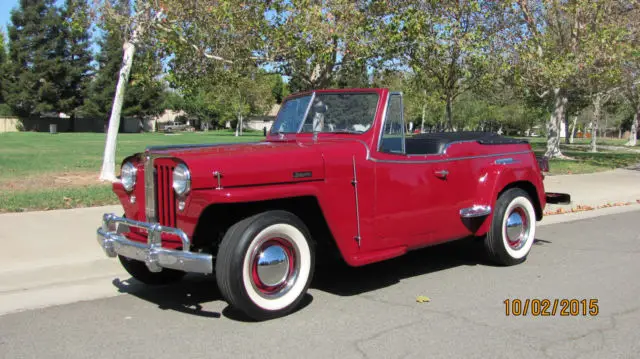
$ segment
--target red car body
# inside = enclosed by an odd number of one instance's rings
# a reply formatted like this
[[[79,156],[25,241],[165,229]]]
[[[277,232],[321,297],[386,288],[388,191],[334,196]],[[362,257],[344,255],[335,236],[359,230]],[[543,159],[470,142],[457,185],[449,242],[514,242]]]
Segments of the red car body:
[[[264,140],[253,143],[218,144],[154,147],[123,159],[123,168],[127,165],[129,189],[121,182],[114,183],[113,188],[124,208],[124,217],[106,213],[97,239],[110,257],[118,256],[132,276],[148,283],[165,282],[185,272],[216,273],[221,291],[228,300],[255,318],[269,318],[287,313],[296,306],[310,281],[315,263],[315,243],[320,243],[352,266],[360,266],[399,256],[411,250],[472,236],[485,238],[485,247],[497,262],[509,265],[522,262],[530,250],[535,234],[535,222],[541,220],[547,200],[542,179],[549,163],[535,156],[529,143],[488,133],[408,134],[402,111],[402,95],[385,89],[339,89],[299,93],[285,99],[275,124]],[[261,230],[277,229],[265,243],[260,237]],[[188,179],[188,190],[182,191],[185,181],[175,181],[174,176]],[[114,223],[123,224],[129,228],[116,233]],[[301,131],[311,117],[313,131]],[[287,116],[301,120],[290,125]],[[344,102],[350,95],[357,100]]]

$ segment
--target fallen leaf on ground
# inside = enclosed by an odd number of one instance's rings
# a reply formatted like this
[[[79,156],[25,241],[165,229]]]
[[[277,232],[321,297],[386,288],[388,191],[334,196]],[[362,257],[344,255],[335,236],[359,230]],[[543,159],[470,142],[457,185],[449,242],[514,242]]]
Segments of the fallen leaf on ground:
[[[419,303],[430,302],[430,298],[425,296],[418,296],[416,299],[417,302]]]

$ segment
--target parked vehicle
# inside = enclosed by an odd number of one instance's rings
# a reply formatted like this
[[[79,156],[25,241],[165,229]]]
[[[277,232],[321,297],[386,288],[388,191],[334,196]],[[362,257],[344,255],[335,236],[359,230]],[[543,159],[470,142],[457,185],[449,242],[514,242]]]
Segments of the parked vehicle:
[[[163,127],[164,132],[176,132],[185,131],[192,132],[196,130],[193,126],[183,123],[173,121],[165,124],[164,129]]]
[[[123,206],[124,215],[105,214],[101,227],[97,231],[98,241],[109,257],[117,257],[131,276],[147,284],[162,284],[177,281],[189,272],[215,275],[219,289],[229,304],[260,320],[283,316],[297,308],[312,280],[317,262],[335,253],[350,266],[360,266],[400,256],[412,250],[472,236],[482,239],[489,258],[499,265],[509,266],[522,263],[530,253],[536,232],[536,222],[542,220],[544,207],[551,197],[545,194],[543,178],[549,162],[535,156],[529,142],[481,132],[405,134],[402,94],[376,88],[372,89],[322,90],[294,94],[285,100],[267,137],[261,142],[150,147],[123,160],[119,181],[112,186]]]

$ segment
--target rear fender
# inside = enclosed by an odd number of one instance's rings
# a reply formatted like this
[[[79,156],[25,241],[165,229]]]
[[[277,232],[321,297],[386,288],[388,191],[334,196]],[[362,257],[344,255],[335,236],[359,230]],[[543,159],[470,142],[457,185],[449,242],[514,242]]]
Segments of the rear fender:
[[[544,190],[539,173],[531,167],[509,167],[494,165],[488,169],[483,180],[478,187],[478,205],[490,205],[491,211],[478,226],[474,234],[480,236],[484,235],[489,231],[495,210],[495,208],[498,197],[502,192],[510,187],[521,187],[531,193],[534,206],[536,210],[536,216],[539,221],[542,217],[542,210],[546,202]]]

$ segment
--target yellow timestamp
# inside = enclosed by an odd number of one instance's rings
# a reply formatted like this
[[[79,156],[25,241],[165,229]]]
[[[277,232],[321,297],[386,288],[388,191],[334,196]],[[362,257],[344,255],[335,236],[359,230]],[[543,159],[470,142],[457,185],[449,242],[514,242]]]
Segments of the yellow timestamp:
[[[561,316],[597,316],[599,313],[598,299],[509,299],[504,300],[506,316]]]

